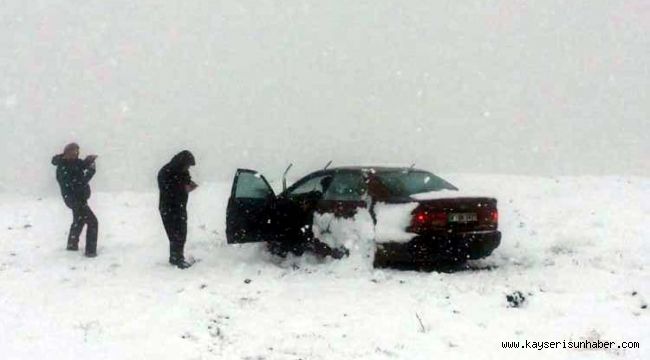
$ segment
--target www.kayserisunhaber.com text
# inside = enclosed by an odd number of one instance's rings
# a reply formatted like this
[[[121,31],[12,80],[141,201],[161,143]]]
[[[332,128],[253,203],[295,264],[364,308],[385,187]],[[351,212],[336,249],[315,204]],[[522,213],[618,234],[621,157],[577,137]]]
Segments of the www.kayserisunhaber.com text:
[[[502,349],[530,349],[535,350],[558,349],[600,350],[615,349],[640,349],[640,343],[632,341],[624,341],[619,343],[614,341],[607,341],[597,340],[593,341],[587,340],[577,341],[573,340],[551,341],[532,341],[527,340],[523,341],[517,341],[501,342]]]

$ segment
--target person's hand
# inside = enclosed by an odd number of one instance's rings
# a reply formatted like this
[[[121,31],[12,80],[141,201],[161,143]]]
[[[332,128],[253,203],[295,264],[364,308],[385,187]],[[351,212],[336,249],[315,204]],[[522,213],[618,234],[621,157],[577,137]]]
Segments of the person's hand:
[[[85,162],[89,164],[90,164],[94,163],[96,159],[99,156],[95,155],[88,155],[87,157],[86,155]]]
[[[88,155],[84,160],[84,164],[87,169],[95,169],[95,159],[98,157],[95,155]]]
[[[187,193],[194,191],[198,186],[197,184],[192,181],[191,180],[190,184],[185,185],[186,192],[189,192]]]

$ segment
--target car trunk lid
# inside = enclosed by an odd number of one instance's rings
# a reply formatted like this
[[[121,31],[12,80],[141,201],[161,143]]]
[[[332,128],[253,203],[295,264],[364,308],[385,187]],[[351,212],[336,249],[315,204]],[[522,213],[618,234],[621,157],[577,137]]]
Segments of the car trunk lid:
[[[498,220],[497,199],[488,197],[447,197],[438,199],[415,200],[420,204],[412,211],[413,219],[410,231],[416,233],[445,230],[450,231],[473,231],[496,230],[498,226]]]

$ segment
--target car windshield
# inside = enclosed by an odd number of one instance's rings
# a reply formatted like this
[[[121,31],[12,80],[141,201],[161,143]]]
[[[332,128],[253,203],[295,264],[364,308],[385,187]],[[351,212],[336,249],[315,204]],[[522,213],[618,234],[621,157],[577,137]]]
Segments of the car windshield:
[[[457,188],[440,177],[424,171],[415,171],[399,170],[401,171],[378,172],[376,175],[382,184],[385,185],[393,196],[402,197],[407,197],[415,194],[445,190],[458,190]]]

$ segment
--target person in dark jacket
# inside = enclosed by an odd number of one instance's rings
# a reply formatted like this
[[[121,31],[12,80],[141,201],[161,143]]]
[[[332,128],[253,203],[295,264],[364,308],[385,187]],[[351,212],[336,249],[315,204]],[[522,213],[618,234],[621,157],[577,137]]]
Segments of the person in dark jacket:
[[[195,161],[194,157],[190,151],[184,150],[173,157],[171,161],[161,168],[158,174],[157,180],[160,193],[159,204],[159,209],[164,227],[170,243],[170,253],[169,262],[183,270],[192,265],[186,261],[184,255],[184,249],[187,233],[187,211],[188,193],[197,188],[197,184],[192,181],[189,171],[190,166],[195,166]]]
[[[83,160],[79,159],[79,147],[76,143],[72,143],[65,146],[64,152],[53,157],[52,164],[56,166],[56,178],[59,185],[64,202],[73,212],[73,220],[68,237],[67,250],[74,251],[78,250],[79,237],[84,226],[87,226],[85,255],[88,257],[96,257],[98,226],[98,222],[93,212],[88,205],[87,202],[91,194],[89,183],[96,171],[95,166],[96,155],[89,155]]]

